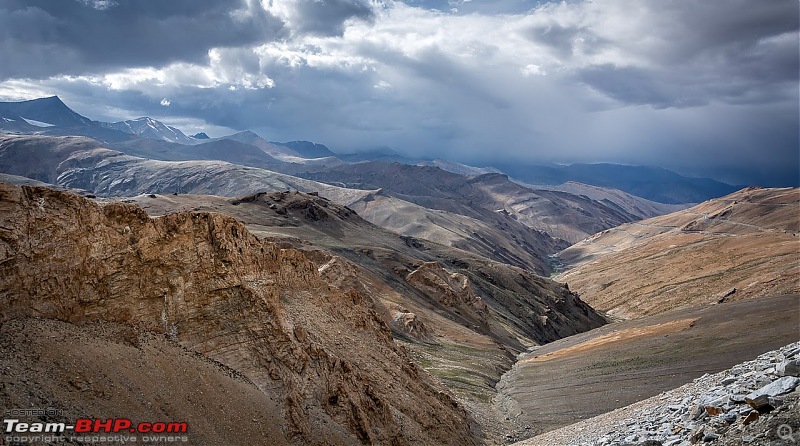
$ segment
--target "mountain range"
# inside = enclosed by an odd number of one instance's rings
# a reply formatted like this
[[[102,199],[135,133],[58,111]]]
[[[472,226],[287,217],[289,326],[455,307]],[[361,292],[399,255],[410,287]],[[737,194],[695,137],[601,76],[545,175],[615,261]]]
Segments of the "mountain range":
[[[146,117],[143,117],[135,119],[111,123],[100,123],[105,127],[136,135],[141,137],[183,144],[193,144],[197,139],[186,136],[182,131],[174,127],[166,125],[159,121]]]
[[[514,179],[524,183],[533,184],[556,185],[572,181],[602,187],[618,189],[633,195],[662,203],[672,204],[695,203],[730,193],[741,188],[706,178],[691,178],[660,168],[611,164],[532,165],[517,163],[488,166],[491,170],[504,172]],[[196,144],[204,139],[187,136],[178,129],[148,117],[112,123],[93,121],[73,111],[56,96],[20,102],[0,102],[0,131],[31,134],[73,136],[78,135],[91,137],[107,144],[112,144],[127,141],[129,146],[137,144],[129,142],[145,139],[184,144]],[[248,131],[222,138],[255,145],[271,156],[290,162],[302,162],[307,159],[322,158],[336,158],[341,162],[356,162],[376,160],[408,164],[427,163],[431,161],[406,158],[385,147],[368,152],[338,155],[323,145],[306,141],[277,142],[271,143]]]
[[[106,124],[83,117],[55,97],[0,105],[0,343],[8,354],[0,358],[0,406],[33,408],[45,401],[65,410],[62,419],[100,413],[188,420],[192,442],[212,444],[504,444],[629,404],[797,338],[799,189],[736,188],[710,179],[689,178],[659,168],[608,164],[471,166],[448,160],[409,159],[386,148],[342,155],[317,142],[274,142],[248,130],[218,138],[190,135],[149,117]],[[51,338],[70,340],[70,356],[52,346]],[[240,429],[241,416],[255,421]]]

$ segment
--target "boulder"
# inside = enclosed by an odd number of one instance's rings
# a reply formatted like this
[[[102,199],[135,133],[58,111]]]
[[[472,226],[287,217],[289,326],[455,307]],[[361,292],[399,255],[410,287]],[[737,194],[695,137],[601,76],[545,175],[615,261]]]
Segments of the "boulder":
[[[800,360],[796,359],[791,360],[785,360],[780,363],[776,368],[776,372],[778,375],[783,377],[788,376],[792,376],[796,377],[800,376]]]
[[[753,400],[760,396],[764,395],[769,397],[773,397],[790,392],[800,384],[800,378],[792,376],[785,376],[774,381],[747,395],[750,400]]]

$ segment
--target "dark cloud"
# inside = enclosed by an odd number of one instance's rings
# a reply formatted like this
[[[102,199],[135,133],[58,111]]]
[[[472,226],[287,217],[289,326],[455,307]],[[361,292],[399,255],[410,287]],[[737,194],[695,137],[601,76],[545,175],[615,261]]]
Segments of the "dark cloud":
[[[638,27],[642,34],[639,40],[612,42],[618,46],[647,61],[646,68],[621,64],[591,65],[578,70],[577,79],[617,100],[629,104],[647,104],[657,107],[691,107],[718,101],[742,104],[774,101],[777,97],[785,97],[787,85],[797,86],[800,63],[798,40],[800,10],[796,1],[779,1],[730,0],[723,2],[695,2],[689,1],[651,2],[651,12]],[[578,34],[576,30],[555,27],[535,36],[539,41],[553,45],[553,37],[564,46],[567,40]],[[585,41],[591,48],[597,45],[590,39]],[[605,40],[600,45],[609,45]]]
[[[565,60],[569,59],[574,53],[576,41],[579,39],[583,42],[589,41],[588,47],[592,52],[596,52],[602,47],[604,42],[594,34],[584,27],[580,26],[565,26],[555,22],[544,25],[537,25],[530,27],[527,31],[527,37],[537,43],[542,43],[553,49],[559,57]]]
[[[771,0],[760,1],[746,0],[726,0],[722,2],[697,2],[685,0],[672,2],[658,2],[655,9],[662,20],[655,24],[653,31],[662,35],[670,44],[660,55],[666,62],[679,63],[698,57],[706,57],[711,53],[723,51],[728,53],[725,57],[735,57],[736,53],[729,50],[748,48],[763,43],[766,39],[786,33],[797,33],[800,9],[797,1]]]
[[[151,2],[97,1],[23,2],[0,1],[0,78],[31,77],[39,80],[0,82],[0,95],[14,96],[16,90],[59,95],[89,118],[112,120],[149,115],[179,127],[203,122],[229,130],[254,130],[271,140],[314,140],[343,152],[385,145],[407,154],[489,164],[495,161],[615,162],[656,165],[695,175],[712,175],[729,182],[774,185],[798,183],[800,132],[797,2],[725,0],[712,2],[647,0],[568,1],[545,4],[519,0],[461,2],[438,0],[415,2],[318,1],[312,0],[238,3],[201,1]],[[45,79],[52,74],[86,75]],[[158,70],[124,70],[151,65]]]
[[[344,24],[347,20],[356,19],[370,21],[374,18],[374,12],[371,5],[367,1],[357,0],[297,0],[294,6],[294,17],[292,24],[295,31],[301,33],[328,35],[337,35],[342,33],[344,29]]]
[[[697,123],[675,125],[671,134],[667,128],[657,129],[652,140],[657,146],[643,148],[642,159],[650,163],[662,165],[686,174],[696,176],[710,176],[736,185],[753,185],[779,187],[784,186],[800,186],[800,127],[798,102],[775,105],[713,106],[691,116]]]
[[[241,46],[273,39],[282,27],[281,21],[267,13],[257,2],[253,6],[245,1],[233,2],[225,0],[176,0],[164,1],[134,0],[116,0],[99,9],[97,2],[55,1],[40,0],[28,1],[4,0],[0,2],[0,40],[4,62],[0,66],[0,79],[16,78],[41,78],[63,74],[73,75],[92,74],[120,68],[146,66],[160,66],[179,61],[203,63],[210,48]]]
[[[580,70],[577,75],[578,80],[607,95],[623,103],[641,105],[650,105],[657,108],[676,107],[689,107],[707,104],[708,99],[694,94],[695,92],[683,85],[671,85],[663,80],[661,74],[646,69],[631,67],[619,67],[609,64],[593,66]]]

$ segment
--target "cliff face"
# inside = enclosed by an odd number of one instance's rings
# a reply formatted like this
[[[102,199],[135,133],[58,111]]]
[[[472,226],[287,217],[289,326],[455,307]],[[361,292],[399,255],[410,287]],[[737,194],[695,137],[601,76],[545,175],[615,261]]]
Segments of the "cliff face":
[[[470,282],[466,276],[460,273],[450,272],[441,267],[437,262],[425,262],[418,268],[407,275],[406,281],[413,286],[434,299],[443,306],[456,309],[459,313],[475,324],[486,325],[489,314],[489,310],[485,302],[479,297],[475,295]]]
[[[304,444],[475,444],[465,411],[427,374],[419,369],[393,341],[389,330],[376,312],[372,298],[354,289],[344,291],[324,283],[316,266],[302,252],[257,239],[232,218],[220,214],[183,212],[152,219],[139,207],[118,203],[102,206],[71,194],[40,187],[16,187],[0,182],[0,324],[15,318],[32,316],[55,319],[78,324],[98,320],[135,325],[162,333],[184,345],[241,372],[265,393],[281,400],[285,438]]]

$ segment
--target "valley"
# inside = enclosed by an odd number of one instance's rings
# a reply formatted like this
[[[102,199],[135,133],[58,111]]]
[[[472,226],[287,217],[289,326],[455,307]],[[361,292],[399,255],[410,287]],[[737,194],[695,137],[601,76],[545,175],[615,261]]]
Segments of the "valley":
[[[800,321],[800,294],[734,302],[710,306],[692,306],[616,323],[546,344],[521,357],[498,386],[503,405],[519,426],[532,426],[535,433],[545,432],[624,407],[687,383],[707,373],[714,373],[798,340],[798,325]]]
[[[58,405],[63,420],[85,416],[158,417],[187,419],[197,444],[259,442],[279,444],[502,445],[549,432],[635,403],[796,341],[800,335],[800,189],[748,187],[728,195],[728,185],[641,166],[582,165],[501,170],[441,160],[420,161],[384,154],[342,155],[309,141],[271,142],[248,130],[219,138],[195,138],[151,118],[105,123],[82,117],[56,98],[0,105],[0,215],[0,340],[4,353],[0,406]],[[47,343],[55,338],[68,340],[75,354],[67,355]],[[256,421],[240,430],[234,424],[242,416]],[[153,389],[146,388],[156,375],[170,376]],[[645,194],[639,178],[654,177]],[[197,389],[181,388],[180,382],[199,382]],[[603,172],[615,172],[619,177],[600,181]]]

